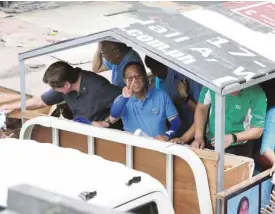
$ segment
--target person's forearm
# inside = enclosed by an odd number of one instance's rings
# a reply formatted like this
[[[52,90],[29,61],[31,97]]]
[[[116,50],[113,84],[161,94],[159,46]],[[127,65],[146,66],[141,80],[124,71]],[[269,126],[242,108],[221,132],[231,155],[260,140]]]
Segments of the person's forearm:
[[[206,125],[208,114],[208,110],[200,108],[201,107],[198,107],[195,112],[195,119],[194,117],[195,123],[195,135],[194,137],[196,138],[203,139],[204,135],[205,123]]]
[[[249,141],[247,140],[252,140],[260,138],[263,132],[263,128],[251,128],[247,130],[242,132],[237,133],[233,133],[236,134],[238,141],[238,142]]]
[[[189,128],[187,132],[185,132],[181,138],[184,139],[184,142],[187,142],[193,139],[195,135],[195,126],[194,122],[190,128]]]
[[[101,50],[97,50],[94,56],[92,66],[92,71],[96,73],[102,72],[101,71],[101,70],[103,63],[102,55],[100,51]]]
[[[111,124],[115,124],[116,122],[120,120],[120,118],[115,118],[110,115],[109,118]]]
[[[267,148],[264,153],[264,155],[273,165],[275,162],[275,156],[274,151],[271,150]]]
[[[196,101],[195,103],[192,99],[189,99],[187,103],[188,107],[188,108],[194,112],[195,112],[195,110],[197,105]]]
[[[32,97],[32,98],[26,101],[26,109],[29,110],[34,110],[42,108],[49,106],[45,104],[41,98],[42,97]],[[21,103],[20,106],[19,108],[21,108]]]
[[[121,117],[123,113],[127,102],[128,102],[129,98],[126,98],[121,95],[114,101],[114,102],[111,108],[110,114],[111,116],[112,117],[116,119]]]
[[[175,138],[176,132],[179,128],[181,124],[181,120],[178,116],[177,114],[177,116],[170,120],[169,121],[170,125],[171,125],[169,129],[165,134],[169,139],[169,140],[173,138],[174,136]]]

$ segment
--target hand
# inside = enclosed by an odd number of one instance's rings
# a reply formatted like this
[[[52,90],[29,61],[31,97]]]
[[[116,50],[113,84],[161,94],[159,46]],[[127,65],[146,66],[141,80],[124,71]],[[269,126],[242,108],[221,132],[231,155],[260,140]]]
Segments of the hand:
[[[196,139],[192,142],[191,147],[202,149],[205,147],[205,143],[203,139],[201,139],[197,138],[199,139],[194,138]]]
[[[135,82],[135,79],[133,79],[131,85],[128,80],[127,78],[126,83],[126,87],[123,88],[122,93],[123,97],[128,98],[130,98],[132,96],[132,92],[133,86]]]
[[[169,141],[169,142],[177,144],[184,144],[187,142],[182,138],[174,138]]]
[[[261,209],[260,213],[263,214],[273,214],[273,210],[274,212],[275,210],[268,205],[266,205],[266,208],[261,208]]]
[[[182,81],[180,81],[177,85],[177,89],[181,97],[185,98],[188,97],[188,84],[186,80]]]
[[[159,135],[155,137],[155,139],[163,141],[168,141],[169,140],[168,136],[164,135]]]
[[[97,49],[101,54],[102,48],[102,42],[98,42],[98,49]]]
[[[275,199],[275,192],[273,191],[272,191],[270,203],[269,205],[266,205],[266,208],[261,208],[261,214],[272,214],[275,210],[275,201],[274,203]]]
[[[226,135],[224,137],[224,147],[225,149],[229,147],[234,141],[233,136],[230,134]],[[214,137],[211,141],[211,144],[214,148],[215,146],[215,141]]]
[[[7,114],[12,112],[16,109],[12,108],[12,106],[8,105],[3,105],[1,106],[0,107],[0,113],[1,111],[5,111],[6,114],[7,112]]]
[[[111,125],[107,122],[103,121],[94,121],[93,120],[92,125],[98,127],[109,128],[110,126]]]

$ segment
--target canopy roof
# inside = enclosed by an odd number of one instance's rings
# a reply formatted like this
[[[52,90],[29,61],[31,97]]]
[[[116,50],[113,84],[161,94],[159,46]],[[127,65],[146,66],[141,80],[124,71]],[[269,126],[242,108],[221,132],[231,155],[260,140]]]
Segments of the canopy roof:
[[[115,28],[105,31],[75,38],[32,50],[19,54],[19,59],[22,60],[63,50],[103,40],[117,40],[126,44],[152,57],[175,70],[185,75],[206,86],[220,94],[226,94],[258,83],[275,77],[275,60],[270,56],[270,52],[275,50],[274,43],[264,47],[262,45],[275,40],[269,36],[252,30],[232,19],[231,20],[219,13],[204,9],[199,9],[181,14],[170,14],[158,12],[155,18],[152,13],[148,19],[148,14],[137,11],[130,15],[138,16],[138,21],[124,28]]]

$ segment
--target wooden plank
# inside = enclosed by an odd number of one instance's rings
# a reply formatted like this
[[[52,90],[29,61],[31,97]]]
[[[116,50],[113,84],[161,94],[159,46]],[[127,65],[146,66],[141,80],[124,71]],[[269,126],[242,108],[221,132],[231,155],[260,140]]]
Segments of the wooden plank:
[[[267,170],[255,176],[248,180],[243,181],[236,185],[224,191],[217,194],[217,198],[223,198],[227,196],[232,194],[232,193],[236,192],[245,187],[256,182],[269,175],[270,171],[271,170]]]
[[[165,186],[166,186],[166,155],[155,151],[139,148],[135,147],[133,150],[133,154],[134,158],[133,163],[133,168],[140,171],[147,173],[158,180]]]
[[[249,162],[244,162],[246,163],[243,163],[237,167],[233,167],[230,169],[225,171],[224,174],[225,179],[224,182],[224,188],[225,190],[228,189],[233,186],[240,183],[241,182],[245,180],[249,179]]]
[[[213,150],[205,149],[201,150],[203,149],[197,149],[190,146],[187,147],[189,148],[193,151],[202,159],[206,159],[216,161],[218,161],[218,153]]]
[[[37,141],[41,143],[52,143],[52,129],[50,128],[43,127],[39,125],[35,125],[32,132],[32,136],[31,139]]]
[[[101,139],[95,138],[95,154],[104,158],[111,161],[120,162],[118,163],[126,164],[126,147],[124,144],[116,143],[118,142],[109,141]]]
[[[200,214],[200,212],[198,202],[197,191],[194,176],[192,171],[190,167],[185,161],[178,157],[174,157],[174,187],[173,191],[174,201],[174,205],[175,213],[180,214]]]
[[[59,140],[60,146],[66,148],[71,148],[76,149],[84,153],[87,153],[88,151],[88,149],[87,136],[74,133],[66,131],[64,131],[60,130],[59,135],[60,139]]]

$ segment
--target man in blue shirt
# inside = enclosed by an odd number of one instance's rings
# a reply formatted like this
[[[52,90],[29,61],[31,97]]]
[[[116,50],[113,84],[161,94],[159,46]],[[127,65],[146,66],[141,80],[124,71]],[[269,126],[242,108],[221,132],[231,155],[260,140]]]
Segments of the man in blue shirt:
[[[123,43],[114,42],[108,41],[103,41],[98,44],[98,49],[93,59],[93,72],[99,73],[100,72],[108,70],[112,70],[112,84],[113,84],[120,87],[121,88],[125,86],[125,84],[123,78],[123,70],[125,66],[128,62],[142,62],[141,58],[140,58],[139,54],[125,44]]]
[[[175,133],[179,127],[181,122],[176,109],[168,94],[162,90],[148,87],[148,78],[143,64],[136,62],[131,62],[126,65],[124,69],[123,74],[126,85],[123,89],[122,95],[116,98],[111,109],[111,115],[109,123],[112,123],[121,117],[122,119],[125,131],[134,133],[136,130],[140,129],[148,136],[163,141],[167,141],[174,137]],[[170,129],[167,128],[167,119],[170,123]]]
[[[159,62],[155,60],[148,56],[145,56],[145,62],[146,66],[150,69],[153,75],[160,79],[160,88],[166,91],[170,96],[179,112],[179,116],[182,120],[182,124],[178,131],[177,135],[183,135],[181,139],[174,139],[173,141],[177,142],[181,142],[185,143],[191,140],[193,136],[194,129],[193,125],[194,121],[194,114],[195,110],[199,97],[202,86],[198,83],[187,77],[179,73]]]

